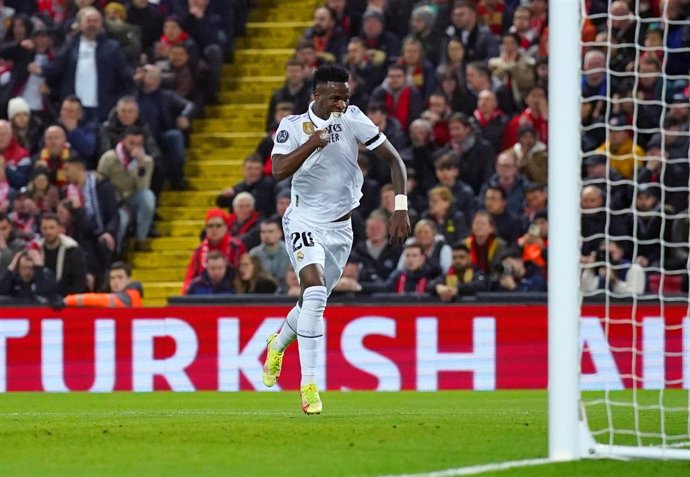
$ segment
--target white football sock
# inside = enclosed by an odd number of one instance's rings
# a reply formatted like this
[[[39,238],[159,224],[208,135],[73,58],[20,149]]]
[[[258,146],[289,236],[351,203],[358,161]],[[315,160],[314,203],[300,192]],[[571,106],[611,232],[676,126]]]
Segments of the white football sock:
[[[282,352],[297,338],[297,334],[296,334],[298,319],[300,312],[300,307],[297,303],[289,312],[277,337],[272,346],[275,351]]]
[[[302,377],[301,382],[301,386],[315,383],[316,362],[318,351],[323,339],[324,328],[323,315],[327,301],[327,289],[323,286],[314,286],[306,288],[302,297],[302,305],[298,320],[297,335]]]

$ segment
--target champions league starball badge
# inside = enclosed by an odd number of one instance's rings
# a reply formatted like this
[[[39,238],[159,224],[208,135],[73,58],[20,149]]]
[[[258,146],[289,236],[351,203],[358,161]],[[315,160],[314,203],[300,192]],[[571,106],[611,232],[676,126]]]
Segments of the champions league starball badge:
[[[286,130],[283,130],[279,132],[276,137],[276,142],[279,143],[284,143],[288,140],[289,134]]]

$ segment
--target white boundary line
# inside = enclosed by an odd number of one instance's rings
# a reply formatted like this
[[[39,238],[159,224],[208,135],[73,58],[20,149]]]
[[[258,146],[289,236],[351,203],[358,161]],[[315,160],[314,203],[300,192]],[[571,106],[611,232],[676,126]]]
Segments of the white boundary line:
[[[478,465],[458,468],[454,468],[443,470],[424,473],[410,474],[395,474],[380,476],[383,477],[445,477],[475,475],[490,472],[522,467],[536,466],[557,462],[548,458],[533,459],[510,461],[501,463]]]

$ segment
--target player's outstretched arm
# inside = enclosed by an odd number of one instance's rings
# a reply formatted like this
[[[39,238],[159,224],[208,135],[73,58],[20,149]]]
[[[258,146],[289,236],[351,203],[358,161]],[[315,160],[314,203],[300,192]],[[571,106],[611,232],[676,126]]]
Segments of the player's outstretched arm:
[[[311,155],[315,151],[320,148],[324,147],[329,143],[327,134],[321,129],[316,129],[306,142],[293,151],[287,154],[276,154],[272,156],[272,173],[275,179],[279,181],[289,177],[295,173],[299,168]]]
[[[391,243],[402,244],[410,234],[411,228],[407,208],[407,199],[406,195],[407,179],[406,169],[402,159],[396,150],[387,139],[373,151],[388,164],[391,170],[392,183],[396,194],[395,201],[395,210],[390,220],[389,230]]]

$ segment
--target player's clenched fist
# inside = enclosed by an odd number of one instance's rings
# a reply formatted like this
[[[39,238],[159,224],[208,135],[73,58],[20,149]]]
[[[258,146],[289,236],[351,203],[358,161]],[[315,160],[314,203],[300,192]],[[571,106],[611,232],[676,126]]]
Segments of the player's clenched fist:
[[[316,129],[312,134],[309,139],[317,148],[322,148],[329,144],[329,140],[327,131],[323,129]]]

